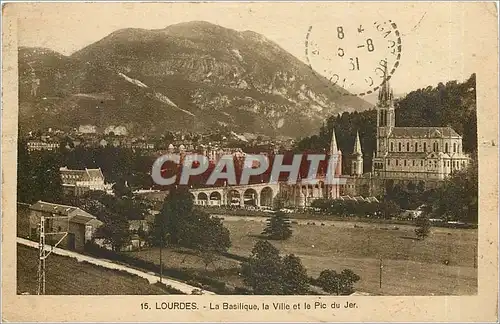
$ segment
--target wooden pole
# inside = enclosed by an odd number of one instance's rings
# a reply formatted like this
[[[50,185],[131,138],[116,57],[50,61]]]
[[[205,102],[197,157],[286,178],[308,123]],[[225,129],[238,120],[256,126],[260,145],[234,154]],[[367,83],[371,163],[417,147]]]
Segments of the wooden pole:
[[[379,274],[380,272],[379,279],[379,288],[382,288],[382,268],[383,270],[382,258],[380,258],[380,266],[379,271],[380,269]]]
[[[474,268],[477,268],[477,248],[479,247],[475,246],[474,249]]]
[[[162,259],[163,240],[163,230],[161,230],[160,247],[160,283],[162,283],[162,276],[163,278],[162,272],[163,268]]]

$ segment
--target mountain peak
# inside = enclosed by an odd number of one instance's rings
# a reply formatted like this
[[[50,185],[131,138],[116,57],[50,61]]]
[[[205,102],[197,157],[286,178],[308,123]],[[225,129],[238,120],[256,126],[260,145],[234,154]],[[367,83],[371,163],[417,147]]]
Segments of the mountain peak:
[[[339,95],[343,89],[336,87],[338,91],[331,91],[326,87],[329,81],[316,77],[308,66],[262,35],[251,31],[240,32],[205,21],[191,21],[168,26],[163,29],[150,30],[135,28],[120,29],[68,57],[68,65],[52,64],[51,69],[47,69],[44,61],[38,66],[30,67],[28,57],[20,57],[20,100],[23,107],[20,111],[20,118],[34,125],[42,121],[50,127],[58,127],[57,123],[75,127],[83,123],[99,126],[117,125],[129,125],[128,130],[132,133],[136,130],[159,131],[185,129],[200,131],[204,129],[224,129],[271,135],[302,136],[314,133],[325,119],[338,112],[368,109],[372,107],[361,98]],[[61,101],[42,101],[42,97],[59,97]]]
[[[170,25],[165,28],[165,29],[178,27],[191,28],[224,28],[219,25],[206,21],[198,21],[197,20],[193,21],[183,22],[179,23]]]

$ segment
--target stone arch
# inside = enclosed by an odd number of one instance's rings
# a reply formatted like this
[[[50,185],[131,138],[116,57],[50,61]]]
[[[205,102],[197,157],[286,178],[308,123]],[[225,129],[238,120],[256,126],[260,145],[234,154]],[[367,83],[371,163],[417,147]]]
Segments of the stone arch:
[[[249,188],[244,191],[243,196],[244,205],[247,206],[258,206],[259,204],[259,198],[258,194],[256,190],[252,188]]]
[[[228,198],[229,204],[232,206],[236,206],[234,205],[240,206],[241,204],[241,195],[239,191],[233,189],[228,192]]]
[[[208,197],[206,193],[202,192],[201,191],[198,195],[198,200],[202,200],[207,201],[208,199]]]
[[[273,203],[273,197],[274,193],[272,189],[268,186],[262,189],[260,193],[260,205],[263,206],[267,206],[272,207]]]
[[[221,194],[217,191],[215,191],[210,194],[210,200],[215,200],[220,201],[222,198]]]

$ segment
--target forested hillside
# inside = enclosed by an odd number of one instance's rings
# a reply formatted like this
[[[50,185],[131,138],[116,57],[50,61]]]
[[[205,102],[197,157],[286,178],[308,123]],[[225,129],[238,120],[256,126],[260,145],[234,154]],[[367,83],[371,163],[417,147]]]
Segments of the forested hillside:
[[[426,88],[412,91],[403,98],[397,99],[395,103],[396,109],[396,126],[412,126],[416,127],[431,126],[450,126],[458,133],[463,136],[463,149],[474,157],[477,149],[476,89],[476,75],[472,74],[468,80],[462,83],[455,81],[450,81],[445,84],[440,83],[435,87],[430,86]],[[296,146],[297,151],[322,151],[328,148],[331,138],[332,128],[335,127],[338,144],[343,153],[345,172],[349,173],[348,155],[352,153],[356,132],[359,131],[364,156],[365,170],[371,170],[371,161],[376,144],[376,109],[361,112],[345,113],[330,117],[320,129],[319,134],[301,139]]]

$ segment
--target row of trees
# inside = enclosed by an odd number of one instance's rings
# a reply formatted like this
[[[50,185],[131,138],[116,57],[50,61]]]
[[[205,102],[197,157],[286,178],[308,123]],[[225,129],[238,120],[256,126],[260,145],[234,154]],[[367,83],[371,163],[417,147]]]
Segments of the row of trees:
[[[21,139],[18,142],[17,184],[17,202],[33,203],[39,200],[51,202],[61,202],[63,195],[61,178],[59,173],[60,163],[59,156],[47,151],[28,153],[26,142]]]
[[[143,155],[130,149],[115,147],[86,148],[78,147],[73,150],[42,151],[28,152],[27,143],[23,138],[19,137],[18,143],[17,186],[18,202],[32,203],[41,200],[57,203],[61,203],[63,196],[59,167],[66,166],[71,169],[101,168],[107,182],[116,183],[123,187],[126,181],[130,187],[152,187],[153,183],[150,174],[154,159]]]
[[[106,243],[110,244],[114,251],[120,251],[125,245],[129,243],[132,234],[138,234],[140,238],[146,240],[146,234],[143,228],[136,233],[130,233],[129,220],[143,220],[149,212],[149,204],[144,201],[136,199],[130,195],[120,195],[116,190],[114,195],[110,195],[104,192],[96,191],[89,192],[76,201],[75,205],[95,216],[105,224],[99,228],[98,236],[105,239]]]
[[[389,218],[398,216],[401,211],[399,206],[391,200],[380,202],[352,201],[348,201],[328,199],[316,199],[311,205],[311,207],[320,209],[321,211],[332,215],[349,216],[358,216],[363,217],[367,216],[379,218]]]

